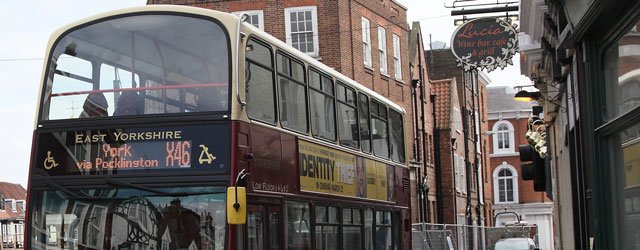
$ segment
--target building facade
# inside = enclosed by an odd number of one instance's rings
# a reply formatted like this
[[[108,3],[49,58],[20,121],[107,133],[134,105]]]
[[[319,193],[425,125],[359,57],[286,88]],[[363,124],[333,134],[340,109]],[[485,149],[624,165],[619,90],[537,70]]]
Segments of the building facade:
[[[486,119],[487,109],[487,92],[486,88],[490,81],[484,73],[472,72],[464,72],[462,68],[458,68],[453,55],[449,49],[442,49],[438,50],[427,50],[426,55],[429,66],[429,75],[432,79],[455,79],[456,85],[455,90],[459,109],[452,112],[460,112],[459,126],[463,129],[458,130],[462,133],[462,140],[457,142],[463,150],[458,156],[460,171],[464,176],[463,180],[465,188],[463,194],[464,198],[462,202],[457,203],[457,206],[464,206],[463,214],[465,219],[461,222],[457,220],[445,220],[441,223],[462,224],[479,226],[492,225],[491,214],[491,199],[487,199],[484,191],[486,186],[490,184],[487,170],[488,162],[488,142],[485,133],[489,127]],[[440,144],[439,151],[444,152],[449,149]],[[442,95],[442,91],[435,94],[436,102]],[[447,113],[438,113],[437,116],[447,115]]]
[[[529,226],[536,225],[538,234],[538,244],[541,249],[553,249],[553,203],[547,196],[545,192],[535,192],[533,180],[523,180],[522,165],[518,146],[528,144],[525,135],[529,129],[529,118],[533,117],[532,103],[519,102],[512,99],[516,93],[509,87],[503,86],[501,87],[490,87],[487,92],[491,97],[488,102],[489,112],[488,120],[491,130],[490,143],[491,147],[490,156],[490,167],[492,183],[493,205],[493,213],[495,217],[495,226],[500,227],[519,220],[526,221]],[[521,218],[515,218],[516,213]]]
[[[19,247],[23,246],[24,232],[25,208],[26,204],[26,190],[20,184],[16,184],[4,182],[0,182],[0,234],[1,244],[5,247]]]
[[[404,108],[412,110],[414,128],[412,141],[413,149],[414,161],[411,165],[416,177],[416,196],[414,196],[417,204],[412,205],[418,213],[415,217],[414,222],[435,223],[438,217],[437,202],[437,193],[435,161],[436,157],[434,136],[435,132],[435,97],[431,83],[427,74],[427,70],[428,64],[424,53],[425,49],[423,39],[422,41],[423,33],[419,22],[413,22],[411,31],[409,35],[409,56],[413,106]]]
[[[560,249],[640,249],[640,166],[638,158],[638,148],[640,120],[640,82],[639,78],[640,66],[640,2],[633,0],[612,1],[584,0],[550,1],[522,1],[520,10],[522,73],[530,77],[539,91],[536,96],[544,109],[547,128],[550,163],[545,165],[551,173],[551,193],[554,200],[555,227],[554,231],[556,247]]]

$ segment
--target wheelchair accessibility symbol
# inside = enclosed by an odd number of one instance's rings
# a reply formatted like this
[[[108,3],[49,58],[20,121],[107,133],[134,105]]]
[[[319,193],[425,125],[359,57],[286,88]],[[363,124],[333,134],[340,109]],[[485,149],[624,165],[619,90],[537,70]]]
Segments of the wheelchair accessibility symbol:
[[[48,170],[58,166],[60,164],[56,163],[56,162],[54,158],[51,154],[51,151],[49,151],[47,152],[47,156],[45,159],[43,164],[45,169],[47,169]]]
[[[199,159],[199,163],[201,164],[208,163],[206,164],[211,164],[216,158],[214,155],[208,152],[208,146],[207,148],[204,144],[200,144],[199,147],[202,148],[201,155],[200,153]]]

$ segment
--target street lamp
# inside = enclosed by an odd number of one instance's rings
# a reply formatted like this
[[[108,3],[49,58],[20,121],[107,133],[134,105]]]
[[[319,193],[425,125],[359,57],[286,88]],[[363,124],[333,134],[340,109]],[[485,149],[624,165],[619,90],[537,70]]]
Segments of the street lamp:
[[[518,101],[527,102],[537,100],[541,97],[540,92],[531,92],[524,90],[520,90],[522,91],[517,92],[515,96],[514,95],[514,100]]]

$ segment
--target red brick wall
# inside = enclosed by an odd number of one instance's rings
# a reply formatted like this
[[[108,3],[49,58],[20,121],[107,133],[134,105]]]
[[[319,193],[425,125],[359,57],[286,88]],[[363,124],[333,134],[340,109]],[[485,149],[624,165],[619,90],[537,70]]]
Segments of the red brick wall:
[[[518,189],[519,203],[530,203],[551,202],[546,196],[545,192],[535,192],[533,188],[533,181],[526,181],[522,179],[521,168],[522,163],[520,160],[519,155],[510,156],[491,157],[490,178],[493,178],[493,174],[496,168],[498,168],[504,162],[514,167],[518,173]],[[511,118],[506,120],[512,124],[514,128],[515,153],[518,154],[518,145],[526,144],[528,143],[525,137],[525,134],[527,130],[527,117],[522,117],[519,119]],[[500,120],[491,120],[489,123],[489,128],[492,128]],[[493,138],[491,135],[489,143],[492,147],[491,153],[493,153]],[[491,192],[493,195],[493,183],[491,186]]]

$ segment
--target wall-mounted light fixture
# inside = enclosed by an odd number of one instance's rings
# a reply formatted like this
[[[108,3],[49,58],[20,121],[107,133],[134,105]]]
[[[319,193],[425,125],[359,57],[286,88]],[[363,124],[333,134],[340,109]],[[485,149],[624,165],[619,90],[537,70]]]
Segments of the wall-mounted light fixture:
[[[538,100],[541,96],[540,92],[531,92],[524,90],[520,90],[522,91],[517,92],[515,96],[514,95],[514,100],[518,101],[527,102]]]

